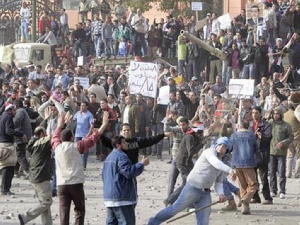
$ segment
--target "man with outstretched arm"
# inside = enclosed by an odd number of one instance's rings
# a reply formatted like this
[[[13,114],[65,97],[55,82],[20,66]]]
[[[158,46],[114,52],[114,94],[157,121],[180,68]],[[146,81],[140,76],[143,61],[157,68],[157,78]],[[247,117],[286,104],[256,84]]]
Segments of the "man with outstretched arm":
[[[63,129],[65,122],[64,115],[60,115],[58,119],[58,124],[51,141],[52,147],[55,151],[56,172],[57,180],[59,202],[60,220],[61,225],[69,224],[70,208],[72,200],[74,204],[75,216],[75,225],[84,225],[85,207],[85,197],[83,185],[84,181],[84,170],[81,161],[81,154],[89,150],[97,141],[106,128],[108,121],[108,113],[104,112],[102,125],[99,129],[95,129],[92,134],[74,143],[74,136],[71,129]]]

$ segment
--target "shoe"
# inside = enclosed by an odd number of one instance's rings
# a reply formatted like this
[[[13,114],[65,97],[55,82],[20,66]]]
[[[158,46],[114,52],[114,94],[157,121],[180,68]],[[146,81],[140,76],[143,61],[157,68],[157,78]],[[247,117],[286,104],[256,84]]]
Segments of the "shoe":
[[[241,213],[244,215],[250,215],[251,214],[250,211],[249,203],[244,201],[242,201],[242,206]]]
[[[256,204],[257,203],[261,203],[261,200],[259,199],[251,199],[250,203]]]
[[[171,160],[167,162],[167,164],[171,164],[172,162],[172,160]]]
[[[238,190],[235,194],[238,198],[239,199],[238,202],[237,207],[241,207],[242,205],[242,203],[240,195],[240,191]]]
[[[18,214],[18,220],[19,218],[20,225],[25,225],[24,221],[21,214]]]
[[[236,211],[237,210],[237,206],[234,200],[228,200],[228,205],[222,208],[221,210],[224,211],[228,211],[226,212],[232,211]]]
[[[285,199],[285,194],[284,193],[280,193],[279,199],[280,198],[281,199]]]
[[[271,197],[276,197],[277,194],[273,192],[271,192]]]
[[[273,200],[265,200],[260,204],[265,205],[272,205],[273,204]]]
[[[6,191],[8,192],[1,192],[1,195],[4,195],[11,196],[16,194],[10,191]]]

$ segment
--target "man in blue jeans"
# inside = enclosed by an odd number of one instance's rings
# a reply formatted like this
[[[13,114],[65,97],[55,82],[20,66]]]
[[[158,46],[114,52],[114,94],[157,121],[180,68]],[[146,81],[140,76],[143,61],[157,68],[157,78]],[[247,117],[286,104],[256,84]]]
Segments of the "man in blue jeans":
[[[104,163],[102,174],[103,184],[103,188],[104,202],[107,212],[107,216],[106,225],[121,225],[126,224],[131,225],[135,225],[135,208],[137,201],[137,191],[135,177],[139,176],[143,171],[145,166],[149,164],[149,158],[143,158],[142,161],[134,164],[132,164],[126,153],[124,151],[128,151],[128,144],[125,140],[125,137],[117,136],[112,139],[112,146],[114,147],[113,151],[109,154]]]
[[[162,210],[149,220],[148,225],[157,225],[162,223],[193,204],[196,209],[209,205],[211,201],[210,189],[215,182],[214,188],[219,197],[219,202],[224,202],[226,198],[223,191],[223,182],[225,177],[225,173],[228,173],[233,176],[234,172],[231,168],[222,162],[222,160],[225,155],[231,148],[231,141],[226,137],[222,137],[217,140],[216,145],[214,145],[210,148],[205,150],[201,155],[187,178],[187,182],[175,203],[172,205]],[[209,217],[211,209],[207,208],[196,212],[197,225],[208,225],[209,221]]]
[[[91,127],[92,125],[93,127],[94,119],[94,118],[91,112],[87,110],[87,102],[82,102],[80,106],[80,110],[74,115],[73,120],[76,121],[75,137],[76,141],[80,141],[81,140],[89,134]],[[85,171],[87,165],[88,153],[88,151],[87,151],[83,153],[82,158],[82,163]]]

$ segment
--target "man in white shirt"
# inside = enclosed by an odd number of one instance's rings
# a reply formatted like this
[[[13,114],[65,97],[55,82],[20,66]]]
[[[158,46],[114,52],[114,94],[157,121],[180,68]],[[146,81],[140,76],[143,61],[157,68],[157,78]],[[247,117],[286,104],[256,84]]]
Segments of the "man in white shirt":
[[[25,2],[24,1],[20,10],[21,22],[21,38],[22,42],[27,42],[25,41],[29,40],[29,34],[28,30],[29,22],[31,15],[30,9],[27,7],[27,3]]]
[[[133,43],[135,55],[140,55],[142,54],[141,49],[143,50],[143,54],[144,56],[147,55],[147,46],[146,44],[145,35],[147,31],[147,23],[145,18],[142,14],[142,12],[139,8],[137,11],[137,14],[132,18],[131,23],[135,31],[134,34],[134,38]]]
[[[61,25],[62,37],[63,44],[67,44],[68,42],[68,38],[67,38],[69,30],[68,21],[68,17],[67,13],[66,13],[64,8],[62,9],[61,10],[60,21]]]

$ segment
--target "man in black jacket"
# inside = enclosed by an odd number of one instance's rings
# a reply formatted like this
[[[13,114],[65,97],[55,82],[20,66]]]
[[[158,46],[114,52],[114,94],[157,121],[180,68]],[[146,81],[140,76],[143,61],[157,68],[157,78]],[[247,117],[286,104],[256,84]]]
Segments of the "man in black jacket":
[[[14,145],[14,136],[21,137],[24,135],[16,130],[14,125],[13,118],[15,115],[15,110],[14,105],[10,104],[5,107],[5,112],[1,115],[0,120],[0,168],[2,172],[1,195],[14,195],[10,190],[12,181],[14,174],[14,168],[17,162],[17,158],[16,149]]]
[[[21,225],[23,225],[41,215],[42,223],[44,225],[51,225],[52,221],[50,207],[52,203],[52,195],[50,183],[51,175],[51,137],[46,135],[46,130],[42,127],[37,127],[34,132],[34,137],[32,137],[27,146],[27,150],[31,155],[29,173],[29,178],[35,191],[40,204],[37,207],[29,209],[25,214],[19,214],[18,217]]]
[[[125,152],[129,158],[132,163],[134,164],[138,162],[139,152],[139,150],[156,144],[162,140],[165,136],[165,134],[160,134],[156,136],[146,138],[132,137],[130,126],[129,124],[123,124],[121,128],[121,135],[125,137],[125,139],[128,144],[128,150]],[[104,137],[106,136],[101,136],[101,138],[102,144],[111,149],[113,149],[112,142],[111,144],[111,139]]]
[[[273,204],[273,200],[270,194],[270,191],[268,177],[268,167],[270,156],[270,144],[272,137],[272,125],[270,124],[266,121],[262,119],[261,114],[261,109],[260,107],[256,107],[252,109],[252,118],[253,120],[250,125],[250,129],[255,133],[258,145],[259,153],[261,154],[262,162],[258,165],[257,172],[258,172],[262,182],[262,193],[264,197],[265,201],[262,202],[262,204]],[[252,203],[261,203],[261,200],[259,195],[258,190],[257,190],[253,197]]]
[[[269,61],[268,56],[268,50],[269,48],[265,41],[266,40],[262,37],[261,36],[257,44],[256,42],[254,57],[255,73],[255,83],[258,84],[263,76],[269,77],[268,70]]]

